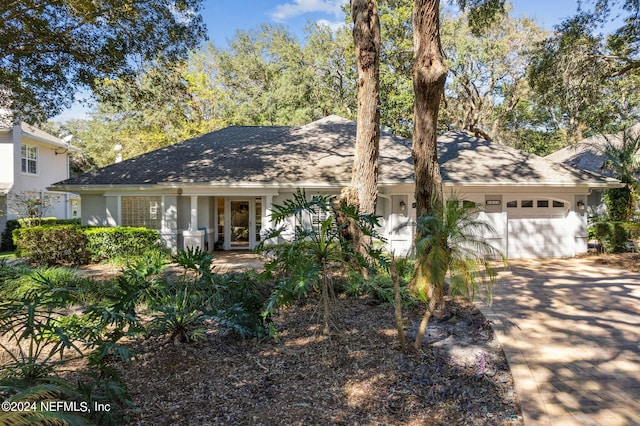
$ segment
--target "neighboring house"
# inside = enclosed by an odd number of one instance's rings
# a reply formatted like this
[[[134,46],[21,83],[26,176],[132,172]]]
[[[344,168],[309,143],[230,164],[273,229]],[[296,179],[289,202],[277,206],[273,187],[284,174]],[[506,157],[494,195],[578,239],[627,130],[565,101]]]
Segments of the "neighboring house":
[[[189,246],[207,246],[211,250],[215,241],[224,249],[250,249],[256,246],[270,223],[272,207],[291,197],[297,188],[303,188],[308,196],[315,194],[337,194],[351,182],[356,124],[336,116],[330,116],[304,126],[296,127],[230,127],[151,152],[53,185],[52,189],[77,192],[82,196],[83,224],[104,226],[131,225],[158,229],[165,243],[173,249]],[[510,257],[574,256],[587,250],[585,202],[590,190],[620,186],[617,180],[551,162],[504,146],[484,141],[462,133],[448,133],[439,139],[439,151],[445,194],[453,191],[466,200],[486,205],[483,216],[493,224],[496,232],[485,237]],[[381,218],[381,232],[388,242],[388,248],[398,254],[408,254],[414,239],[414,227],[401,225],[415,221],[414,174],[410,140],[382,132],[380,142],[378,214]]]
[[[28,195],[34,198],[51,197],[54,202],[51,208],[45,216],[61,218],[80,217],[80,199],[77,194],[52,192],[47,189],[52,183],[69,178],[69,154],[78,149],[37,128],[21,122],[15,125],[0,126],[0,233],[3,231],[7,220],[17,218],[17,206],[13,205],[14,201],[11,194],[17,194]]]
[[[616,146],[621,146],[623,138],[623,131],[615,134],[597,135],[587,138],[573,145],[566,147],[546,156],[545,159],[564,164],[583,170],[602,174],[607,176],[611,176],[610,172],[602,169],[604,161],[604,158],[599,148],[603,148],[608,142]],[[588,204],[591,214],[598,215],[604,213],[604,207],[601,201],[602,190],[595,190],[589,195]],[[631,137],[640,137],[640,122],[627,130]]]

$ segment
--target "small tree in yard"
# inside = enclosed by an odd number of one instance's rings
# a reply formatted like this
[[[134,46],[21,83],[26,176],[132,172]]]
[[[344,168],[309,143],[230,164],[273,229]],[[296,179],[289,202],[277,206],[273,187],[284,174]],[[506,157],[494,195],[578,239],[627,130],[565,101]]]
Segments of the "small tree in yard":
[[[9,204],[13,213],[15,213],[18,217],[32,219],[29,225],[39,225],[38,220],[43,219],[60,197],[46,194],[42,195],[34,195],[34,193],[25,191],[21,191],[19,192],[11,192],[8,196]]]
[[[272,222],[279,228],[271,229],[259,247],[259,251],[271,256],[273,260],[266,263],[266,274],[283,279],[273,293],[267,307],[266,314],[273,312],[277,307],[289,304],[297,299],[305,296],[314,288],[320,291],[320,302],[323,315],[323,334],[329,334],[331,319],[331,308],[334,292],[332,277],[336,270],[342,268],[350,268],[363,263],[365,258],[353,247],[353,241],[346,239],[342,228],[335,219],[333,203],[330,196],[316,195],[308,199],[303,191],[298,190],[292,200],[287,200],[281,205],[275,205],[272,216]],[[357,207],[348,205],[344,202],[339,205],[340,216],[348,219],[345,223],[357,226],[359,235],[374,236],[373,228],[378,224],[374,215],[357,215]],[[286,223],[291,217],[295,222],[293,233]],[[275,245],[267,242],[281,239],[290,241]],[[370,250],[369,255],[375,258],[378,253]]]
[[[488,301],[491,297],[491,289],[495,282],[497,275],[491,264],[492,259],[502,259],[506,265],[506,261],[502,253],[483,240],[482,233],[493,232],[492,226],[476,218],[481,209],[470,203],[463,203],[454,195],[443,206],[442,214],[424,215],[417,219],[417,233],[421,236],[416,243],[416,252],[417,260],[415,274],[410,288],[419,298],[427,303],[427,308],[420,324],[414,345],[416,350],[420,349],[428,321],[436,308],[443,304],[446,296],[460,296],[473,300],[481,287],[485,292]],[[448,276],[449,282],[445,282]]]
[[[610,220],[617,221],[630,221],[637,205],[640,186],[638,182],[638,175],[640,171],[640,134],[634,135],[629,131],[624,131],[620,145],[605,137],[606,142],[602,145],[592,144],[591,149],[604,158],[602,170],[610,172],[613,176],[627,185],[622,188],[615,188],[607,190],[604,195],[604,200],[607,207],[607,214]]]

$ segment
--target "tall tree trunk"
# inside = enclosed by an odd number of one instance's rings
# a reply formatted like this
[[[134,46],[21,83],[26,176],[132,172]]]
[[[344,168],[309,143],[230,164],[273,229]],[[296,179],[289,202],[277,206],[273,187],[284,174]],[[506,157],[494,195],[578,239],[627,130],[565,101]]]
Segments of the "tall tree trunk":
[[[354,24],[353,33],[358,76],[357,87],[357,129],[355,155],[352,175],[351,188],[357,195],[358,210],[360,214],[374,214],[376,209],[380,128],[379,91],[380,25],[376,0],[351,0],[351,11]],[[360,237],[358,241],[358,247],[361,253],[365,254],[367,248],[370,244],[370,238]]]
[[[415,191],[417,214],[419,216],[441,208],[442,198],[441,179],[437,155],[437,121],[440,104],[444,91],[447,69],[443,56],[439,30],[439,0],[414,0],[413,20],[415,60],[413,70],[413,82],[415,98],[414,111],[414,127],[412,155],[414,161],[416,186]]]

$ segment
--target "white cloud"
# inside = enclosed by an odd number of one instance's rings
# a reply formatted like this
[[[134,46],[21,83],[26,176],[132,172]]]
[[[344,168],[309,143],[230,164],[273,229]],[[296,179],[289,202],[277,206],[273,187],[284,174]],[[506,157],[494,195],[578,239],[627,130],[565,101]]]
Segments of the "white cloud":
[[[286,3],[278,5],[270,15],[275,21],[283,21],[289,18],[308,13],[318,12],[322,12],[336,16],[336,17],[341,16],[342,12],[341,6],[349,1],[343,0],[293,0],[293,3]]]
[[[319,19],[318,21],[317,19],[317,24],[326,26],[330,28],[333,33],[335,33],[339,30],[346,25],[344,21],[331,21],[324,19]]]

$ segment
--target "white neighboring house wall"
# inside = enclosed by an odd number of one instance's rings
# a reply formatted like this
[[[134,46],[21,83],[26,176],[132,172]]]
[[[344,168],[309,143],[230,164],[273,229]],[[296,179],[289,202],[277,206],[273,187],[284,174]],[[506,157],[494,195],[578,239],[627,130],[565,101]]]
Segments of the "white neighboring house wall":
[[[0,232],[4,230],[5,220],[18,218],[16,206],[12,205],[10,194],[24,193],[38,197],[52,197],[55,201],[50,210],[46,212],[46,216],[67,219],[80,216],[80,197],[75,193],[50,191],[46,189],[53,183],[69,178],[69,156],[76,148],[51,135],[25,123],[19,123],[10,128],[0,128],[0,188],[5,206],[3,212]],[[23,170],[23,145],[26,149],[28,158],[24,162],[25,170]]]

